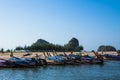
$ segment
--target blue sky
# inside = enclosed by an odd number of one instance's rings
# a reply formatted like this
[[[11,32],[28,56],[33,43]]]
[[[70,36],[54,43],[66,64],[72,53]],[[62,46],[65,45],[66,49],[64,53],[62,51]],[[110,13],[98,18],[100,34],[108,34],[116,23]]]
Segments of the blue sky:
[[[10,49],[14,49],[17,46],[31,45],[35,41],[40,38],[44,39],[52,43],[57,44],[63,45],[67,43],[72,37],[76,37],[79,41],[80,45],[83,45],[85,50],[95,50],[101,45],[111,45],[115,47],[117,48],[115,49],[120,49],[120,36],[119,38],[120,32],[120,1],[118,0],[0,0],[0,48]]]

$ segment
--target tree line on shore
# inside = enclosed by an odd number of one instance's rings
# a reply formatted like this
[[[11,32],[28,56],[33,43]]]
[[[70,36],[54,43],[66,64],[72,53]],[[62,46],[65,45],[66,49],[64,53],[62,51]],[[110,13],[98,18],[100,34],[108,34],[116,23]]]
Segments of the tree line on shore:
[[[30,46],[25,46],[23,47],[19,46],[14,49],[17,50],[25,50],[34,51],[32,52],[36,51],[34,52],[39,51],[54,51],[52,50],[59,51],[78,51],[83,50],[83,46],[81,45],[79,45],[79,41],[75,38],[72,38],[68,43],[63,46],[62,45],[54,44],[48,42],[42,39],[39,39],[34,43]]]
[[[64,52],[73,51],[79,51],[84,50],[84,48],[81,44],[80,46],[79,43],[78,39],[74,38],[72,38],[68,43],[63,46],[61,45],[49,43],[48,41],[42,39],[38,39],[36,42],[29,46],[23,46],[25,47],[19,46],[18,46],[13,50],[7,49],[5,52],[3,48],[1,49],[0,50],[1,53],[6,52],[17,51],[18,49],[18,51],[22,50],[27,51],[36,52],[49,51],[50,52],[54,50],[57,51],[61,52],[66,51]],[[100,45],[97,50],[98,51],[118,51],[116,52],[120,53],[120,50],[116,50],[116,48],[110,45]]]
[[[38,52],[47,51],[51,51],[49,52],[53,51],[53,50],[62,52],[63,51],[80,51],[84,49],[82,45],[79,45],[79,41],[75,38],[72,38],[68,43],[63,46],[62,45],[54,44],[50,43],[45,40],[41,39],[38,39],[36,42],[29,46],[23,46],[25,47],[19,46],[18,46],[13,50],[12,51],[18,51],[19,49],[19,51],[22,50],[27,51]],[[1,52],[11,52],[11,51],[10,49],[9,49],[5,51],[4,51],[3,47],[0,51]]]

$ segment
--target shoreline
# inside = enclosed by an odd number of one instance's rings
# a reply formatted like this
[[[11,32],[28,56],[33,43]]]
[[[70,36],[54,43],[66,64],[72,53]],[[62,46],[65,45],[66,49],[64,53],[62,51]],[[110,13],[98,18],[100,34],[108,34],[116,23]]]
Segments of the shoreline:
[[[46,59],[45,58],[45,57],[43,53],[45,52],[29,52],[31,55],[25,57],[35,57],[36,54],[38,54],[40,58]],[[9,59],[10,58],[10,54],[12,53],[0,53],[0,58],[5,59]],[[24,54],[28,54],[25,52],[15,52],[12,54],[16,57],[20,57],[19,58],[23,57]],[[105,52],[101,53],[103,52],[97,52],[100,54],[110,54],[117,55],[119,53],[115,52]],[[87,53],[87,55],[95,57],[94,53],[90,52],[84,52],[85,56]],[[64,54],[64,52],[56,52],[58,54]],[[79,52],[73,52],[73,54],[79,54]],[[71,54],[71,52],[65,52],[67,54]],[[53,54],[53,52],[47,52],[50,53],[52,56]]]

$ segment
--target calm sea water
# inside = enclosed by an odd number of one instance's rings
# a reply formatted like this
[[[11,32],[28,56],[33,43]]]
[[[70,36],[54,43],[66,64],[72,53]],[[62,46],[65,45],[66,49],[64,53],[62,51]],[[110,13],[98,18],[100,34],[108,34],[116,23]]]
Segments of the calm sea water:
[[[84,65],[68,66],[51,66],[35,68],[27,68],[29,69],[23,68],[18,68],[14,69],[8,68],[10,69],[4,69],[0,68],[0,80],[120,80],[120,61],[108,61],[103,65]]]

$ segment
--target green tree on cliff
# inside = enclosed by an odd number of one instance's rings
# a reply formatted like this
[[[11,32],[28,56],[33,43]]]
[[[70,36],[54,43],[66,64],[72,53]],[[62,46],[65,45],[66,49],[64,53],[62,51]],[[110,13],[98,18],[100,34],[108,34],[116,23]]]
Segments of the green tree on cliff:
[[[98,51],[116,51],[116,48],[110,45],[106,45],[105,47],[105,45],[101,45],[100,47],[99,45]]]

